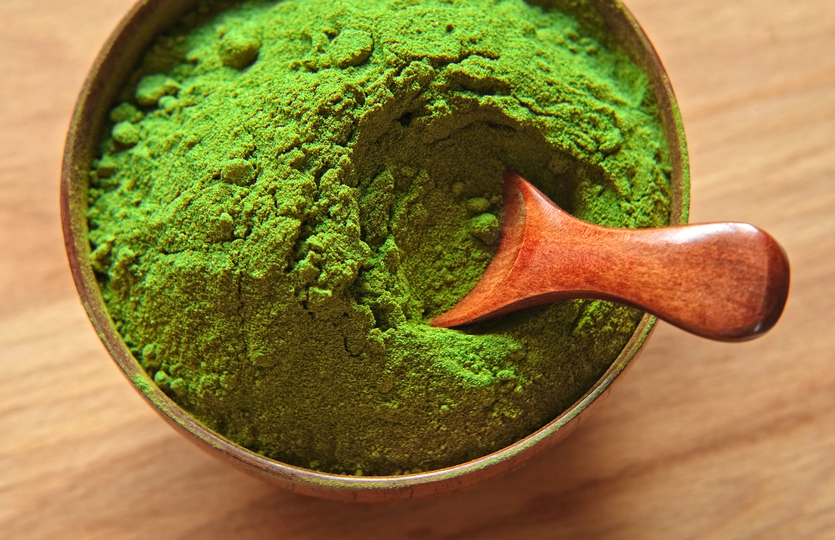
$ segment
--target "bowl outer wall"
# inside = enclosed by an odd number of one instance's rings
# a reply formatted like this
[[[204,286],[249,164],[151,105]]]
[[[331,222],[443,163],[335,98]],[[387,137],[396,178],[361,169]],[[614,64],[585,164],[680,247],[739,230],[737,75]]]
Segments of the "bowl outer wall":
[[[337,500],[382,501],[411,498],[456,490],[511,470],[564,439],[606,396],[614,383],[641,350],[657,321],[653,316],[644,315],[626,346],[597,383],[570,408],[536,432],[494,453],[445,469],[403,476],[357,477],[329,474],[292,466],[267,458],[235,444],[198,422],[160,390],[129,351],[107,311],[91,265],[86,214],[89,183],[88,174],[110,109],[128,77],[150,43],[174,21],[196,5],[196,0],[140,0],[122,20],[100,52],[88,75],[78,99],[66,142],[60,190],[61,218],[65,244],[72,273],[81,301],[99,337],[116,363],[137,390],[168,423],[184,436],[212,455],[272,484],[295,492]],[[682,120],[669,79],[651,43],[627,8],[618,0],[590,0],[607,23],[616,40],[650,77],[670,152],[672,169],[671,186],[672,203],[670,225],[685,224],[689,213],[689,164]]]

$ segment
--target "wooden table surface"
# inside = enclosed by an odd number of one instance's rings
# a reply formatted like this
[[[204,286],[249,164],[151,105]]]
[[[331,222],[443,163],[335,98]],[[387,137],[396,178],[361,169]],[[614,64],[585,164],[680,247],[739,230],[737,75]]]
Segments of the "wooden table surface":
[[[676,88],[688,136],[692,167],[692,221],[747,220],[768,230],[785,246],[793,265],[792,289],[783,319],[770,334],[751,343],[728,345],[697,339],[662,323],[637,362],[607,402],[565,442],[519,471],[453,495],[384,505],[352,505],[308,498],[277,490],[213,460],[168,427],[129,386],[99,342],[78,301],[65,258],[58,215],[58,184],[63,140],[77,92],[96,52],[133,0],[1,0],[0,5],[0,435],[0,538],[404,538],[408,539],[531,538],[614,539],[835,538],[835,134],[835,3],[831,0],[630,0],[629,5],[655,44]]]

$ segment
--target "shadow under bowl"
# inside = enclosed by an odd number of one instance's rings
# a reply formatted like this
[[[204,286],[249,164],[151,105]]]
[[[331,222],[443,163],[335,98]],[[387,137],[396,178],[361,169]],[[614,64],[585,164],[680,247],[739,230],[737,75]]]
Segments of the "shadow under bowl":
[[[562,440],[596,407],[644,346],[656,319],[646,314],[613,364],[588,392],[568,409],[536,432],[498,451],[452,467],[423,473],[398,476],[359,477],[329,474],[288,465],[265,457],[231,442],[197,421],[159,389],[130,352],[109,315],[91,265],[86,213],[90,166],[95,156],[111,107],[143,53],[156,37],[196,4],[196,0],[140,0],[125,17],[100,52],[80,94],[68,134],[64,156],[60,195],[62,224],[66,248],[73,277],[83,305],[100,338],[115,361],[140,394],[144,396],[159,414],[181,434],[214,456],[275,485],[300,493],[338,500],[383,501],[411,498],[460,489],[513,469]],[[684,131],[674,94],[664,69],[651,43],[626,7],[619,0],[591,0],[616,41],[649,76],[658,106],[672,164],[670,225],[687,223],[689,197],[689,172]]]

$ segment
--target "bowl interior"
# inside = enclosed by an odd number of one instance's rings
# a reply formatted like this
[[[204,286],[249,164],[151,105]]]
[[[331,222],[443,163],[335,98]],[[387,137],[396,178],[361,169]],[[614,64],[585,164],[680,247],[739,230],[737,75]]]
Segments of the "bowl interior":
[[[640,350],[652,329],[655,319],[647,314],[643,317],[628,343],[613,364],[595,385],[569,409],[533,434],[499,451],[453,467],[419,474],[385,477],[356,477],[328,474],[291,466],[272,460],[232,443],[195,420],[157,387],[130,352],[108,314],[91,266],[86,215],[89,170],[112,104],[148,45],[183,14],[196,5],[196,0],[141,0],[122,21],[100,53],[88,76],[76,106],[66,143],[61,184],[61,210],[65,244],[72,272],[82,303],[100,338],[113,358],[134,386],[170,424],[185,436],[215,456],[247,472],[294,491],[333,499],[374,501],[407,498],[457,489],[512,469],[561,440],[577,426],[581,417],[588,414]],[[673,92],[664,69],[651,44],[628,10],[617,0],[591,0],[616,40],[651,79],[669,149],[673,171],[671,181],[672,206],[670,220],[673,225],[687,222],[689,198],[689,170],[683,126]]]

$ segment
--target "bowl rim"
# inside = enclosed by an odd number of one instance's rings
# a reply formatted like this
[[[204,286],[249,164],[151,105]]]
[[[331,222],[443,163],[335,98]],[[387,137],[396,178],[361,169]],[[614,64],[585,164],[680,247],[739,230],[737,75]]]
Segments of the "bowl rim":
[[[119,24],[99,53],[79,95],[67,136],[60,185],[61,222],[69,264],[81,302],[100,339],[115,362],[134,387],[161,416],[178,431],[206,451],[246,472],[292,491],[331,499],[363,501],[380,501],[410,498],[460,489],[513,469],[562,440],[598,405],[641,350],[655,326],[656,318],[645,314],[622,351],[601,378],[574,404],[547,424],[524,438],[493,453],[447,468],[407,475],[359,477],[326,473],[289,465],[263,456],[233,443],[199,422],[161,391],[130,352],[107,311],[91,265],[86,215],[89,169],[100,139],[84,136],[89,133],[101,134],[110,107],[142,52],[155,36],[195,4],[196,0],[139,0]],[[616,41],[650,77],[668,145],[673,170],[670,181],[672,203],[670,225],[688,223],[690,179],[686,141],[681,116],[669,78],[652,44],[637,21],[620,0],[589,0],[606,21]],[[126,57],[132,62],[120,61]]]

